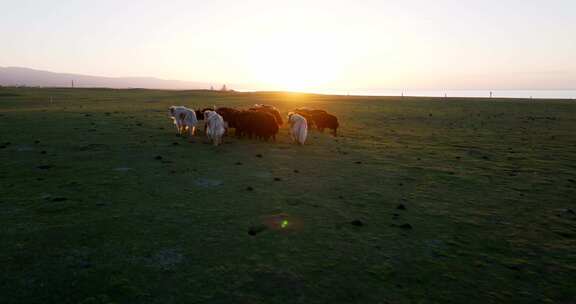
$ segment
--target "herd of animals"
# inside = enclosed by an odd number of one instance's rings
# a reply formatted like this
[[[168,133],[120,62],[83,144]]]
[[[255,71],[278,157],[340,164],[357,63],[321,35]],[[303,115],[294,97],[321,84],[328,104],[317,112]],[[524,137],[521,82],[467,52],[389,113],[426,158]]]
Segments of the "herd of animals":
[[[220,145],[223,141],[223,137],[227,134],[229,129],[235,129],[235,137],[243,137],[254,138],[266,141],[275,140],[279,129],[284,123],[281,115],[277,108],[271,105],[257,104],[246,110],[242,110],[228,107],[212,108],[207,108],[200,110],[191,109],[184,106],[170,106],[169,111],[177,130],[178,135],[193,137],[200,119],[205,121],[204,129],[207,137],[215,146]],[[307,139],[308,129],[316,128],[322,132],[326,129],[330,129],[335,137],[339,126],[337,117],[323,110],[306,108],[298,108],[287,115],[291,138],[295,144],[304,145]]]

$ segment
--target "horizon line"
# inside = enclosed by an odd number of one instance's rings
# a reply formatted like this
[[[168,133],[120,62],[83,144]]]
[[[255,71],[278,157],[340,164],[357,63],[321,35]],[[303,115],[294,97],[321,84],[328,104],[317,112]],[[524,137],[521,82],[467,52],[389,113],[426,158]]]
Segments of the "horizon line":
[[[201,80],[188,80],[165,78],[154,76],[110,76],[69,72],[56,72],[48,70],[21,66],[0,66],[0,68],[7,68],[24,69],[41,72],[64,75],[71,75],[87,77],[94,77],[116,79],[151,79],[163,81],[168,81],[188,83],[196,83],[201,85],[214,86],[226,85],[226,87],[242,87],[236,91],[274,91],[304,93],[339,92],[345,95],[348,94],[343,92],[364,92],[364,94],[372,94],[371,91],[376,91],[373,93],[378,94],[378,91],[399,91],[403,92],[414,91],[482,91],[490,92],[505,91],[574,91],[576,88],[507,88],[503,89],[477,88],[411,88],[407,87],[401,88],[362,88],[340,89],[322,89],[298,90],[252,89],[248,87],[258,87],[258,85],[253,85],[237,83],[205,81]],[[28,87],[54,87],[65,88],[68,86],[37,86],[8,84],[4,85],[0,83],[0,86],[9,87],[27,86]],[[188,89],[184,88],[171,89],[161,88],[141,88],[144,89],[172,90],[201,90],[203,89],[193,88]],[[115,89],[114,87],[98,86],[91,86],[89,85],[82,88],[108,88]],[[121,87],[127,89],[135,89],[140,87]],[[75,83],[75,87],[78,87],[78,83]],[[75,81],[73,78],[69,80]],[[332,95],[335,93],[327,93]],[[218,89],[213,90],[218,92]]]

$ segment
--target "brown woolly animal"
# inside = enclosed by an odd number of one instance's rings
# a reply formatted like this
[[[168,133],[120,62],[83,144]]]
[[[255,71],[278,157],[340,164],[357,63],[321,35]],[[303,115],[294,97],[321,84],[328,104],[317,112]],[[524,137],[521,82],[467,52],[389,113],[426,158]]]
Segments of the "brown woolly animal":
[[[307,121],[313,121],[319,131],[323,132],[325,128],[331,129],[334,136],[337,136],[337,131],[339,124],[337,117],[331,114],[330,114],[323,110],[315,109],[303,108],[299,108],[293,111],[299,114],[306,118]]]
[[[273,115],[265,112],[249,110],[250,111],[242,111],[236,114],[236,136],[241,137],[246,136],[250,138],[255,137],[267,141],[271,138],[274,140],[279,129],[276,121]]]
[[[269,105],[257,104],[255,105],[248,110],[250,110],[268,113],[272,115],[275,119],[276,122],[279,127],[283,125],[283,121],[281,116],[280,113],[276,107]]]

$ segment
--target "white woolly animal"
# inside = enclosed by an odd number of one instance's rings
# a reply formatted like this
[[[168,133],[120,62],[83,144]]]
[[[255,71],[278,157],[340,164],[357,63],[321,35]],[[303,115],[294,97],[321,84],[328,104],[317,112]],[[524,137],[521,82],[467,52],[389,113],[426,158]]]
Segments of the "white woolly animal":
[[[212,141],[215,146],[217,146],[222,143],[222,137],[225,132],[225,124],[223,119],[221,115],[213,111],[208,110],[204,112],[204,119],[206,123],[206,134],[208,138]]]
[[[189,136],[193,136],[195,132],[195,128],[198,122],[195,111],[192,109],[187,108],[183,106],[172,106],[169,108],[170,110],[171,119],[172,118],[177,129],[177,133],[180,135],[183,135],[189,132]]]
[[[296,142],[301,145],[305,145],[304,144],[307,138],[307,123],[306,119],[302,116],[298,114],[294,113],[289,113],[288,118],[289,123],[290,127],[291,136],[294,142]]]

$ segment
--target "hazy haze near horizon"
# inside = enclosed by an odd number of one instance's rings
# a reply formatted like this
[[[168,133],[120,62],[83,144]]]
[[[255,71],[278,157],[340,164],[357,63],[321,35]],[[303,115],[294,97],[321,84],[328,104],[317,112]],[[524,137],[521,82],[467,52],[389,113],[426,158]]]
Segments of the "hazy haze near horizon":
[[[60,72],[107,76],[153,76],[162,78],[219,83],[239,83],[257,89],[343,90],[389,88],[456,89],[576,89],[576,2],[565,0],[542,1],[490,0],[474,2],[450,1],[242,1],[221,0],[209,1],[65,1],[13,1],[2,4],[0,66],[22,66]]]

